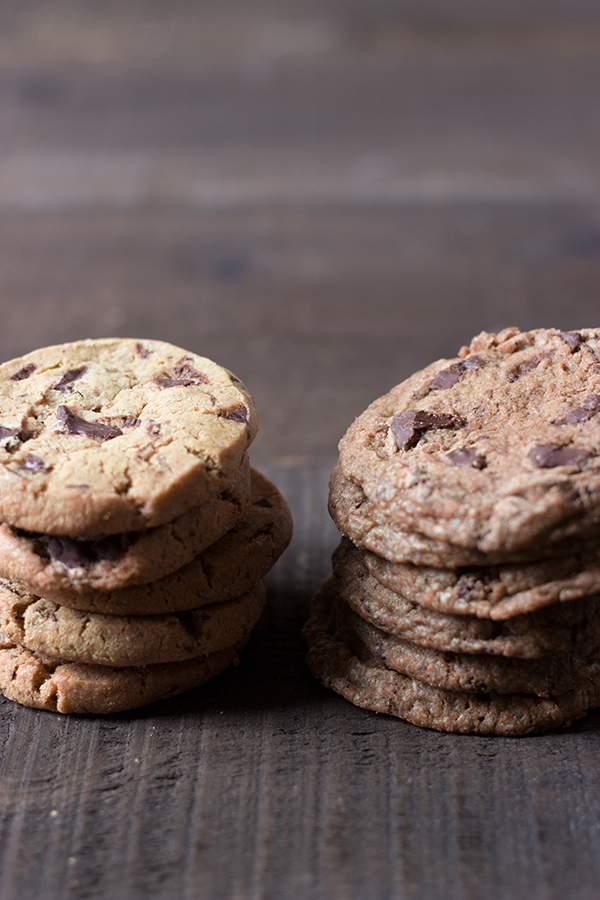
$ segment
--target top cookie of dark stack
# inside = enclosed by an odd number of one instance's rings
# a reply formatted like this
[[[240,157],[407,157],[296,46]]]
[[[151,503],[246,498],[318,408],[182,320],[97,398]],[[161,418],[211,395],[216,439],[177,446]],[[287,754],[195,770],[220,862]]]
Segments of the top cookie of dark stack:
[[[349,490],[359,492],[352,505],[370,521],[359,543],[379,553],[384,545],[391,551],[386,556],[396,562],[421,562],[450,567],[542,559],[579,550],[581,540],[595,541],[600,526],[600,332],[590,328],[571,333],[547,328],[524,333],[513,327],[498,334],[480,334],[452,360],[440,360],[417,373],[369,406],[341,440],[339,467]]]

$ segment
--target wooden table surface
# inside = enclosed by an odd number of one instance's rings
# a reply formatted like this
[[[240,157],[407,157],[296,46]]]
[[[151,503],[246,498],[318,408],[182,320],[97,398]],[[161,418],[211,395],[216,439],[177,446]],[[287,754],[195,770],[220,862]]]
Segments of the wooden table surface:
[[[600,891],[600,714],[593,713],[564,732],[522,740],[443,735],[355,708],[315,683],[305,667],[300,632],[311,593],[329,569],[336,532],[326,513],[327,482],[342,432],[367,403],[434,358],[453,355],[475,333],[509,326],[600,326],[600,8],[594,0],[278,0],[5,0],[0,7],[0,358],[7,359],[46,344],[106,335],[162,338],[218,360],[247,382],[262,415],[252,459],[288,497],[295,519],[295,540],[271,575],[268,607],[239,665],[202,689],[134,712],[104,717],[62,717],[0,701],[0,899],[18,900],[178,898],[194,900],[589,900]]]

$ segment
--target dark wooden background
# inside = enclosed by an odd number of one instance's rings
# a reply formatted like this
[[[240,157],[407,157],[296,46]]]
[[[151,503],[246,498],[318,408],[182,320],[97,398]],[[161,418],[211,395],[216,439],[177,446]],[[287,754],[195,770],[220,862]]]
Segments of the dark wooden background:
[[[179,898],[183,900],[586,900],[600,896],[600,713],[559,734],[521,740],[445,736],[359,710],[321,688],[304,668],[300,631],[310,595],[328,569],[335,533],[326,513],[327,481],[341,433],[367,403],[437,356],[452,356],[475,332],[511,326],[600,326],[600,6],[593,0],[202,0],[5,0],[0,4],[0,358],[7,359],[43,345],[85,337],[117,335],[166,339],[226,364],[249,385],[263,417],[252,458],[288,496],[297,523],[294,542],[272,575],[268,608],[239,666],[199,691],[125,715],[63,718],[0,701],[0,900]]]

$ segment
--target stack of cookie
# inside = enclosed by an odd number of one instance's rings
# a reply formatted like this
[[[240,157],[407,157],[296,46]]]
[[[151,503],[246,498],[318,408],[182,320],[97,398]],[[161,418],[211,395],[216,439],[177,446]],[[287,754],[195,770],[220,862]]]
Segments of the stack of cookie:
[[[44,348],[0,367],[0,692],[19,703],[62,712],[107,713],[136,707],[198,686],[235,662],[259,617],[265,598],[265,576],[291,539],[291,516],[281,494],[264,476],[250,468],[247,450],[257,431],[258,419],[252,398],[239,379],[211,361],[160,341],[105,339]]]
[[[466,733],[520,735],[566,725],[600,702],[600,329],[567,333],[545,328],[524,334],[512,327],[498,334],[480,334],[452,360],[441,360],[420,371],[375,402],[354,422],[340,443],[340,455],[330,485],[330,512],[344,537],[334,555],[333,574],[318,592],[304,633],[309,644],[308,663],[317,678],[359,706],[440,730]]]

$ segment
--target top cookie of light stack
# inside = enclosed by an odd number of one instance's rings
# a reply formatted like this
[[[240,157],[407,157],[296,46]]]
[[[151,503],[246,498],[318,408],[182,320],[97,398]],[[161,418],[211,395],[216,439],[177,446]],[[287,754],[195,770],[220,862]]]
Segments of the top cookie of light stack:
[[[29,531],[92,537],[156,527],[215,497],[232,484],[247,449],[258,429],[258,417],[251,395],[235,376],[212,361],[157,340],[101,339],[47,347],[0,366],[0,520]]]
[[[600,332],[590,329],[570,333],[547,328],[524,333],[511,327],[497,334],[480,333],[455,359],[438,361],[417,373],[369,406],[350,428],[340,443],[340,466],[344,477],[362,490],[372,523],[383,522],[384,527],[417,533],[443,554],[443,545],[459,564],[462,549],[468,562],[474,552],[484,554],[488,561],[547,557],[580,538],[597,534],[600,506]]]

